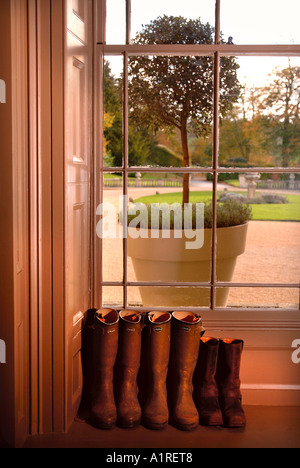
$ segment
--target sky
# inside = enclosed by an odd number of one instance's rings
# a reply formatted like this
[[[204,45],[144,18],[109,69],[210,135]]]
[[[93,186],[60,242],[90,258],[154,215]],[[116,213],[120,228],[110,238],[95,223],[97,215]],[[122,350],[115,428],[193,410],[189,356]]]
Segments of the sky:
[[[225,39],[232,35],[234,44],[300,44],[300,0],[221,0],[221,30]],[[131,0],[132,10],[132,36],[142,29],[142,25],[147,24],[152,20],[163,14],[172,15],[180,15],[194,19],[200,17],[204,21],[214,25],[215,7],[215,0],[152,0],[148,2],[144,0]],[[239,76],[240,81],[245,82],[252,86],[261,86],[265,84],[267,75],[277,66],[288,67],[288,58],[271,57],[258,58],[252,57],[246,58],[239,58],[240,65]],[[125,32],[125,0],[107,0],[107,44],[124,44]],[[115,59],[115,65],[111,61],[113,70],[117,74],[121,64],[121,60]],[[292,60],[292,65],[300,65],[300,57]]]

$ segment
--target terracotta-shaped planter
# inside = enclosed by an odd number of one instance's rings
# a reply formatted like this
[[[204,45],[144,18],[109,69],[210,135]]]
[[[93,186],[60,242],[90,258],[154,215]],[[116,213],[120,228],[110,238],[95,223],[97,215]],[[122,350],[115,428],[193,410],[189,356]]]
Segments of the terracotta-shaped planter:
[[[193,250],[186,249],[186,243],[192,240],[183,235],[181,239],[174,236],[174,231],[171,231],[171,238],[167,239],[162,238],[162,231],[159,231],[159,238],[151,238],[151,231],[148,232],[148,238],[141,238],[133,239],[130,234],[131,228],[128,228],[128,256],[132,258],[133,265],[137,282],[174,282],[174,287],[150,287],[144,286],[140,287],[140,293],[142,298],[143,306],[148,307],[174,307],[188,306],[195,307],[210,307],[210,288],[188,287],[176,287],[176,282],[211,282],[212,229],[204,229],[204,243],[201,249]],[[245,252],[248,224],[217,229],[217,281],[228,282],[232,281],[235,267],[238,256]],[[218,288],[216,298],[216,307],[226,307],[228,298],[229,288]]]

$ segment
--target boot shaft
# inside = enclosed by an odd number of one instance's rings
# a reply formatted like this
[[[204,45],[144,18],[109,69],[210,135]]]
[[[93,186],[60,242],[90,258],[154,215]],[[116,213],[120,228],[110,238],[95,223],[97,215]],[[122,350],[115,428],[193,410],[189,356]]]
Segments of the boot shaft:
[[[219,353],[217,370],[216,377],[217,382],[219,387],[223,389],[231,390],[234,392],[239,392],[240,386],[240,374],[241,360],[244,343],[243,340],[237,339],[221,339],[219,343]]]
[[[172,317],[172,334],[171,357],[173,370],[177,371],[177,373],[181,373],[190,379],[193,375],[196,365],[198,357],[200,344],[200,339],[204,332],[204,330],[200,316],[191,312],[173,312]]]
[[[170,354],[171,330],[171,314],[158,312],[150,312],[146,318],[146,332],[145,337],[147,345],[147,357],[148,365],[154,376],[162,375],[165,378],[168,369]]]
[[[118,349],[119,363],[123,368],[134,369],[138,370],[140,366],[141,350],[141,341],[143,325],[142,320],[142,315],[130,310],[125,310],[120,312],[119,316],[120,320],[119,325],[119,344]]]
[[[215,338],[207,337],[202,337],[200,340],[200,346],[198,359],[196,367],[195,376],[195,386],[199,389],[203,387],[207,387],[212,385],[216,386],[215,376],[216,376],[218,356],[219,352],[219,340]]]
[[[102,367],[111,368],[114,366],[118,350],[119,318],[117,311],[113,309],[100,309],[95,313],[94,322],[93,347],[94,361],[96,368]]]

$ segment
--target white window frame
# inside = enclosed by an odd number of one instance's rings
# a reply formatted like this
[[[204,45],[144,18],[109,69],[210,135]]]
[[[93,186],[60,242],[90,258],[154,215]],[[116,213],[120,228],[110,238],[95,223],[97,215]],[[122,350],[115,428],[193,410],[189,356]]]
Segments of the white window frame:
[[[209,308],[201,308],[201,313],[214,311],[221,312],[226,312],[226,317],[235,317],[237,313],[244,312],[255,313],[266,312],[271,318],[273,313],[283,312],[281,309],[272,307],[246,308],[231,307],[221,308],[216,306],[216,292],[218,287],[245,288],[282,288],[297,289],[300,296],[300,283],[228,283],[217,281],[216,274],[216,250],[217,228],[216,223],[217,185],[218,175],[224,173],[271,173],[278,174],[294,172],[300,174],[300,168],[267,167],[241,168],[225,168],[219,166],[219,80],[220,58],[224,56],[236,56],[263,57],[267,56],[300,57],[300,45],[234,45],[220,44],[220,4],[222,0],[216,0],[215,17],[215,43],[211,45],[143,45],[131,44],[131,0],[124,0],[126,4],[126,39],[125,44],[107,45],[105,41],[106,19],[106,0],[100,0],[98,4],[98,11],[97,46],[95,54],[96,71],[95,75],[96,91],[98,95],[94,107],[95,132],[103,136],[104,97],[103,93],[104,77],[104,60],[106,56],[122,56],[124,61],[123,90],[123,167],[103,167],[103,145],[95,138],[95,189],[94,200],[95,206],[103,201],[103,173],[116,172],[123,173],[123,195],[128,196],[128,174],[137,172],[150,173],[178,173],[178,168],[162,167],[130,167],[128,163],[128,61],[131,56],[149,55],[164,56],[214,56],[214,110],[212,167],[198,167],[180,168],[180,173],[213,173],[213,197],[212,262],[211,281],[207,283],[176,283],[176,286],[195,286],[211,288],[211,304]],[[102,287],[115,286],[123,288],[123,308],[128,309],[128,298],[127,289],[131,286],[175,286],[175,283],[139,282],[129,282],[127,272],[127,238],[123,242],[123,265],[124,277],[122,282],[111,282],[103,281],[102,268],[102,254],[103,244],[100,238],[95,241],[94,252],[99,252],[94,263],[94,302],[98,307],[102,307]],[[289,316],[298,322],[299,318],[300,304],[299,300],[299,308],[284,309],[285,317]],[[130,306],[130,309],[143,310],[147,311],[149,308]],[[154,307],[150,310],[170,310],[164,307]],[[185,307],[172,307],[172,310],[181,310]],[[192,311],[199,311],[199,308],[188,307]]]

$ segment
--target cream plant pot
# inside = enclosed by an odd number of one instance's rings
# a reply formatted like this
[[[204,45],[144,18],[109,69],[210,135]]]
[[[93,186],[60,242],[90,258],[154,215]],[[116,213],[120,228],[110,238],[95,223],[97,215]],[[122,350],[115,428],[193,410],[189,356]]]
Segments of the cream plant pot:
[[[211,282],[212,229],[204,229],[204,246],[197,250],[186,250],[186,243],[191,241],[184,236],[180,239],[174,237],[174,231],[171,231],[171,238],[167,239],[162,238],[160,230],[159,238],[151,238],[151,231],[148,232],[148,238],[132,238],[130,234],[132,228],[128,228],[128,255],[132,260],[137,282],[174,282],[174,287],[154,287],[143,286],[139,288],[144,307],[183,307],[187,306],[194,307],[210,307],[210,288],[188,287],[176,287],[176,282]],[[217,229],[217,281],[228,282],[232,281],[234,270],[238,256],[245,252],[248,224]],[[230,288],[218,288],[216,296],[216,307],[226,307]]]

